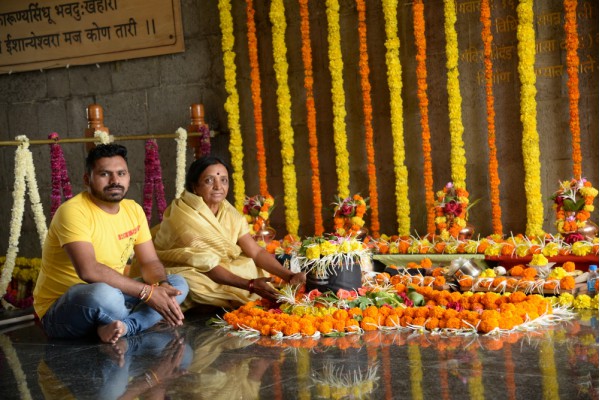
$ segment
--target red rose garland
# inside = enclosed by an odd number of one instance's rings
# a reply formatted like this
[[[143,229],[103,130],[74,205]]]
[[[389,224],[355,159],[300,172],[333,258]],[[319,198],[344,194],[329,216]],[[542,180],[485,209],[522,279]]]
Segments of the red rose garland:
[[[210,132],[208,125],[204,124],[199,128],[199,132],[202,134],[199,139],[200,139],[200,146],[201,156],[206,156],[210,155],[211,151]]]
[[[58,143],[59,137],[58,133],[54,132],[48,135],[48,139],[57,141],[56,143],[50,144],[51,152],[51,184],[52,188],[51,193],[51,209],[50,213],[51,219],[62,202],[62,197],[63,195],[66,201],[72,197],[72,187],[68,176],[65,158],[61,147]]]
[[[152,210],[153,194],[156,193],[156,197],[159,221],[162,221],[162,217],[165,209],[167,208],[164,192],[164,186],[162,180],[162,170],[158,150],[158,146],[155,139],[147,139],[145,147],[146,151],[145,160],[145,170],[144,195],[143,208],[149,224],[152,216]]]

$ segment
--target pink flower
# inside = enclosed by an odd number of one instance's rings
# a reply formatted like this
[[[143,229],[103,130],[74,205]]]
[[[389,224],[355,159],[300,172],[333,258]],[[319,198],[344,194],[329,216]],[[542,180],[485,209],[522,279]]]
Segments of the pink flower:
[[[309,299],[311,301],[318,297],[322,295],[322,293],[317,289],[312,289],[307,295]]]
[[[358,293],[360,296],[364,296],[366,295],[368,291],[367,288],[363,287],[361,287],[357,289]]]
[[[337,291],[336,295],[338,298],[342,300],[347,299],[353,299],[357,296],[355,296],[355,292],[346,290],[341,288]]]

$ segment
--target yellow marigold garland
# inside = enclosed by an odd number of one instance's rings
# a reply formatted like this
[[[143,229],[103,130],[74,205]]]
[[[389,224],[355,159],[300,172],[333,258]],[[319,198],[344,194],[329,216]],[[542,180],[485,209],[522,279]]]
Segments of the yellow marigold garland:
[[[338,0],[326,0],[326,10],[328,26],[328,44],[329,68],[331,76],[331,86],[333,113],[333,132],[336,154],[336,169],[338,180],[338,195],[344,198],[349,196],[349,155],[347,147],[346,125],[345,120],[346,115],[345,102],[345,94],[343,86],[343,66],[339,20],[339,4]]]
[[[482,0],[481,3],[482,40],[484,45],[484,56],[486,95],[488,134],[489,162],[488,167],[490,194],[491,209],[492,213],[492,225],[494,233],[501,235],[502,231],[501,211],[499,191],[500,183],[498,172],[497,150],[495,141],[496,137],[494,100],[493,89],[493,72],[491,54],[492,56],[492,44],[493,38],[491,30],[491,13],[489,0]]]
[[[408,344],[408,356],[409,360],[410,376],[411,394],[412,399],[421,400],[424,398],[422,389],[423,377],[421,354],[419,344]]]
[[[315,228],[315,235],[319,236],[324,232],[322,212],[321,184],[320,179],[318,152],[318,142],[316,130],[316,113],[314,100],[313,85],[312,51],[310,41],[310,26],[309,19],[308,0],[299,0],[301,21],[302,53],[302,57],[304,69],[304,86],[306,91],[307,124],[309,139],[309,147],[310,161],[312,174],[311,183],[313,195],[313,208]]]
[[[385,45],[387,50],[386,59],[388,83],[390,93],[391,127],[393,140],[394,164],[394,169],[396,178],[395,189],[397,210],[398,232],[402,236],[410,234],[410,206],[408,198],[408,173],[405,163],[405,156],[403,124],[403,104],[401,95],[402,85],[401,75],[402,71],[399,56],[399,52],[400,42],[397,33],[397,0],[383,0],[383,8],[385,21],[386,41]]]
[[[218,6],[220,13],[220,26],[222,33],[222,43],[225,83],[225,88],[228,95],[224,107],[228,115],[228,123],[230,131],[230,139],[229,148],[233,170],[232,178],[234,183],[234,202],[235,206],[238,210],[242,210],[245,197],[245,187],[243,165],[243,142],[239,120],[239,97],[236,86],[236,77],[235,54],[233,50],[234,43],[233,26],[233,21],[231,13],[231,4],[229,0],[219,0]]]
[[[360,58],[359,62],[361,81],[365,130],[365,142],[367,158],[367,166],[369,182],[369,193],[371,213],[370,221],[371,235],[378,238],[380,228],[378,202],[377,181],[375,161],[375,152],[373,142],[373,136],[372,117],[371,86],[369,80],[369,76],[370,70],[368,61],[367,42],[366,7],[364,0],[357,0],[359,41]]]
[[[544,211],[542,199],[540,169],[541,171],[540,159],[539,136],[537,131],[536,88],[536,77],[534,69],[535,59],[535,41],[533,0],[520,0],[517,10],[518,20],[518,28],[517,32],[519,61],[518,68],[521,84],[521,119],[523,126],[522,148],[525,174],[526,209],[527,213],[526,236],[540,236],[544,234],[542,227]]]
[[[286,28],[285,11],[283,0],[273,0],[269,14],[273,29],[272,34],[273,46],[274,68],[278,86],[277,91],[277,105],[279,116],[280,139],[282,146],[281,151],[283,167],[284,200],[287,232],[294,235],[298,235],[299,222],[297,206],[296,172],[294,162],[294,133],[291,124],[291,101],[289,88],[287,83],[288,71],[288,64],[286,58],[287,50],[285,42],[285,32]]]
[[[253,0],[246,0],[247,6],[246,11],[248,35],[248,46],[252,97],[254,118],[257,153],[258,172],[259,182],[259,190],[261,195],[265,196],[269,195],[268,189],[266,161],[263,130],[262,103],[260,85],[261,85],[260,76],[257,45],[256,28],[254,19],[255,11],[253,7]]]
[[[424,163],[424,171],[425,203],[427,211],[427,230],[429,234],[435,234],[435,203],[433,187],[433,177],[431,151],[429,119],[428,110],[427,82],[426,53],[426,45],[424,11],[424,5],[422,0],[415,0],[413,5],[414,33],[415,37],[417,68],[416,66],[417,84],[417,96],[419,100],[419,107],[421,116],[422,138],[422,143]]]
[[[464,129],[462,122],[462,100],[460,91],[458,62],[459,56],[457,34],[455,28],[456,18],[456,6],[454,0],[444,0],[444,11],[445,23],[444,23],[446,42],[447,70],[447,82],[449,117],[449,126],[451,142],[451,176],[455,186],[458,188],[466,189],[466,162],[464,144],[462,137]]]
[[[577,51],[579,42],[577,34],[577,17],[576,12],[577,4],[577,0],[564,0],[565,14],[565,22],[566,44],[567,54],[566,58],[568,81],[567,81],[569,101],[570,118],[569,122],[572,138],[573,175],[576,179],[580,179],[582,174],[581,167],[582,157],[580,143],[579,99],[580,95],[578,86],[579,82],[578,77],[579,63],[579,59]]]

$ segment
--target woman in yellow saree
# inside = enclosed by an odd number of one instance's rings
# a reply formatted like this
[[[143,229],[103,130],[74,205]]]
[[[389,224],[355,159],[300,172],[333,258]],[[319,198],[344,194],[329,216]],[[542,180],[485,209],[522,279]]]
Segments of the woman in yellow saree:
[[[185,277],[190,287],[189,293],[181,308],[186,310],[198,304],[208,304],[226,308],[235,307],[260,297],[275,300],[278,293],[270,284],[269,272],[292,284],[304,284],[306,278],[304,273],[294,273],[284,267],[270,254],[256,243],[249,233],[249,228],[246,220],[226,199],[229,187],[230,168],[220,158],[208,156],[193,161],[186,175],[185,189],[181,197],[173,201],[164,213],[163,220],[154,236],[154,244],[160,259],[169,273],[176,273]]]

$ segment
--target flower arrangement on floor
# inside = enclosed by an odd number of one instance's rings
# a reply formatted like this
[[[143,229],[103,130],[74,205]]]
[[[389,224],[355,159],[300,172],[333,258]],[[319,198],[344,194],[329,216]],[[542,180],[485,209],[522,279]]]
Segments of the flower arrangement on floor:
[[[250,233],[263,247],[271,241],[275,236],[275,232],[269,225],[269,218],[275,206],[273,197],[269,195],[265,196],[261,195],[256,195],[250,197],[246,196],[243,207],[243,213],[248,223],[249,223]],[[264,233],[267,231],[271,232],[268,234]]]
[[[442,190],[436,193],[437,200],[435,205],[436,215],[435,222],[438,233],[442,240],[447,240],[451,237],[458,238],[461,230],[467,226],[467,215],[469,207],[469,193],[464,189],[457,187],[450,181]]]
[[[222,320],[213,323],[227,330],[232,330],[241,335],[252,336],[270,336],[277,339],[328,336],[342,336],[348,334],[361,334],[367,331],[406,331],[429,332],[448,336],[476,334],[500,335],[520,330],[532,330],[564,320],[572,319],[574,314],[550,299],[536,294],[528,295],[522,292],[501,294],[492,292],[483,293],[438,291],[430,287],[398,287],[388,284],[380,285],[373,281],[367,281],[362,289],[354,292],[344,291],[321,293],[317,291],[303,293],[288,286],[284,287],[278,305],[263,300],[249,303],[224,315]]]
[[[318,276],[326,276],[332,273],[337,269],[349,268],[356,264],[360,264],[362,268],[367,268],[370,264],[370,256],[371,252],[367,245],[355,238],[330,235],[332,236],[324,235],[325,236],[311,237],[307,238],[301,242],[294,243],[295,248],[292,252],[292,260],[291,264],[293,269],[300,269],[309,273],[313,273]]]
[[[334,231],[337,235],[344,236],[355,236],[360,235],[364,236],[368,232],[364,226],[365,223],[364,218],[365,214],[369,207],[368,202],[369,198],[364,199],[358,194],[356,194],[351,197],[343,198],[337,196],[336,201],[331,204],[335,207],[333,209]]]
[[[41,258],[34,258],[16,257],[12,276],[3,299],[11,305],[18,308],[29,308],[33,303],[33,297],[32,293],[41,265]],[[6,260],[4,256],[0,258],[0,265],[4,267]]]
[[[597,189],[593,188],[591,183],[584,178],[561,182],[559,190],[555,192],[551,199],[555,202],[553,206],[556,212],[556,226],[557,230],[564,238],[567,243],[573,243],[582,240],[586,240],[585,236],[578,232],[578,230],[585,227],[591,214],[594,210],[593,202],[598,193]]]
[[[521,291],[528,293],[551,294],[559,294],[562,292],[571,292],[575,287],[575,277],[581,273],[581,271],[576,271],[574,262],[567,262],[560,266],[552,267],[553,263],[545,270],[540,271],[533,263],[528,266],[519,264],[511,268],[506,276],[499,275],[494,269],[486,269],[477,277],[473,277],[464,275],[458,280],[461,290],[475,291],[490,291],[502,293],[508,292]],[[548,265],[546,260],[544,267]]]

